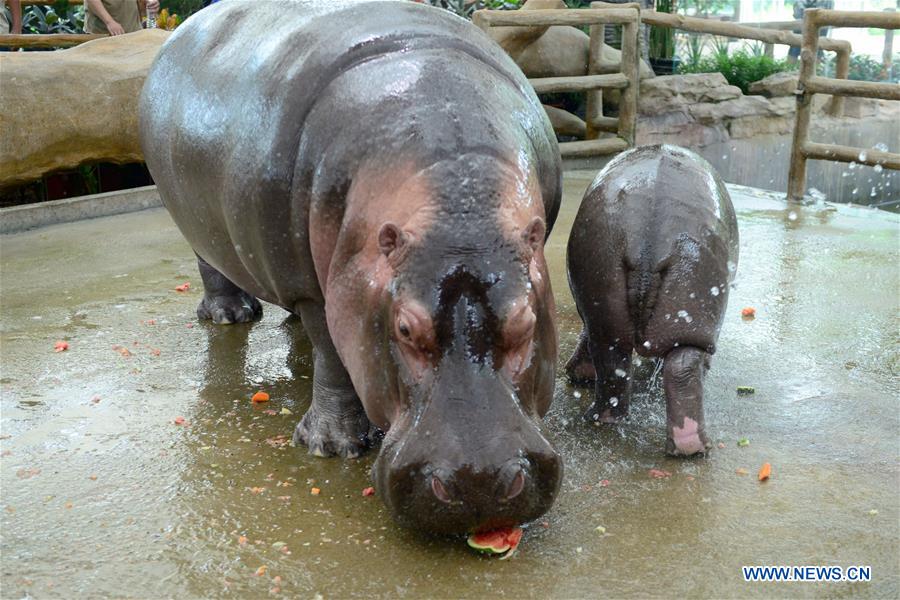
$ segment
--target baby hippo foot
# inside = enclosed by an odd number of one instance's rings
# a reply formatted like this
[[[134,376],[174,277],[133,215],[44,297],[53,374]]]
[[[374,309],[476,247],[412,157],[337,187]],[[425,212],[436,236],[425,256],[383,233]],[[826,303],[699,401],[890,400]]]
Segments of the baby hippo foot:
[[[583,385],[594,382],[597,377],[597,373],[592,361],[589,349],[587,333],[582,332],[577,346],[564,368],[567,377],[573,385]]]
[[[678,426],[670,422],[667,427],[667,435],[666,452],[672,456],[690,456],[705,453],[711,446],[706,436],[702,426],[696,421],[689,417],[685,417],[681,426]]]
[[[577,353],[572,356],[564,367],[567,378],[574,385],[586,385],[592,383],[596,380],[596,371],[590,357],[580,357]]]
[[[615,405],[611,404],[612,399],[601,402],[595,400],[584,413],[584,419],[592,423],[617,424],[621,422],[627,417],[628,411],[627,405],[617,401]]]
[[[197,317],[202,320],[211,320],[216,324],[244,323],[260,319],[262,315],[262,306],[258,299],[240,289],[239,294],[224,296],[205,296],[197,308]]]
[[[354,407],[349,413],[337,414],[319,410],[314,402],[295,429],[293,439],[295,445],[302,443],[308,447],[310,454],[321,457],[339,456],[345,458],[355,458],[361,455],[371,444],[377,430],[370,423],[361,405],[357,402],[358,408]]]

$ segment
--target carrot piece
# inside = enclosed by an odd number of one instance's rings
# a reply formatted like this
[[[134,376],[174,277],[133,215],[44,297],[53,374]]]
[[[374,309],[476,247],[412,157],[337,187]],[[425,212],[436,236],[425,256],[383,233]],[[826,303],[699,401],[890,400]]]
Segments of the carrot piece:
[[[752,307],[744,307],[741,312],[741,316],[746,319],[751,319],[755,318],[756,309]]]
[[[252,396],[251,401],[255,403],[268,402],[270,397],[268,393],[259,391]]]
[[[367,497],[375,495],[375,491],[374,487],[367,487],[362,490],[362,496]]]
[[[771,464],[767,462],[762,465],[759,471],[758,476],[759,481],[763,481],[768,479],[771,474]]]
[[[67,342],[63,341],[57,341],[54,346],[54,352],[61,352],[65,351],[69,349],[69,345]]]
[[[312,487],[314,488],[311,488],[310,493],[313,495],[319,495],[321,491],[320,488],[316,487]]]
[[[190,284],[189,282],[185,282],[184,284],[179,285],[174,288],[176,292],[187,292],[190,288]]]
[[[185,418],[182,416],[177,416],[172,422],[176,425],[183,425],[185,422]]]

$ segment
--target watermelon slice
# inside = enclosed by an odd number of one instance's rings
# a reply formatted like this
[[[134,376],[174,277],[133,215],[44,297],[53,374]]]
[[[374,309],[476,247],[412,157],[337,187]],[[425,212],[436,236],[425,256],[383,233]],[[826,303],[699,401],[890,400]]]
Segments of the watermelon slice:
[[[468,537],[467,542],[470,547],[480,552],[488,554],[504,554],[503,559],[510,557],[515,551],[521,539],[523,532],[521,528],[517,527],[494,530],[472,534]]]

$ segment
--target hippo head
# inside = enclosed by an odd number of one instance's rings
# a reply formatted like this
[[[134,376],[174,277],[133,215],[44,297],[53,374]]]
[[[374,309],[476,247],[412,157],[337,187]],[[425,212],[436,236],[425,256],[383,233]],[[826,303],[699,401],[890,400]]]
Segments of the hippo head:
[[[407,184],[426,194],[427,202],[403,223],[383,222],[378,230],[378,247],[388,273],[372,323],[387,384],[384,397],[362,399],[369,415],[389,429],[373,472],[378,490],[396,520],[414,528],[443,533],[460,533],[513,525],[536,518],[553,504],[561,477],[561,459],[541,432],[539,424],[552,399],[557,348],[553,301],[542,250],[546,228],[540,196],[521,171],[485,158],[472,156],[442,162],[420,172]]]

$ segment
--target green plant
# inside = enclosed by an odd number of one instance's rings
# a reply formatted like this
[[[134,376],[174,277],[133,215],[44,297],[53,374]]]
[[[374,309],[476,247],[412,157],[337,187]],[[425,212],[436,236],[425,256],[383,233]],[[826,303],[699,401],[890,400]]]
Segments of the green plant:
[[[205,6],[203,0],[160,0],[160,11],[166,8],[169,14],[177,14],[185,19],[194,13],[202,9]]]
[[[664,59],[670,59],[674,56],[675,48],[675,42],[674,31],[672,28],[651,26],[649,40],[649,55],[651,58]],[[675,0],[657,0],[656,7],[657,12],[668,13],[674,12],[675,4]]]
[[[84,6],[73,6],[64,0],[51,6],[31,5],[26,7],[22,16],[23,32],[33,34],[82,33],[84,23]]]
[[[733,4],[732,0],[680,0],[678,7],[678,11],[687,14],[704,17],[718,14],[724,9],[729,7]]]
[[[687,42],[682,45],[683,50],[679,54],[683,64],[687,66],[694,67],[698,66],[703,57],[703,53],[706,43],[703,37],[697,34],[689,34],[684,38]]]
[[[879,81],[900,82],[900,53],[894,56],[890,73],[885,72],[883,64],[879,61],[869,56],[861,54],[852,54],[850,60],[848,79],[863,81]],[[833,55],[825,60],[820,60],[817,64],[817,74],[828,77],[835,77],[835,59]]]
[[[720,72],[730,84],[739,87],[744,94],[748,93],[750,84],[775,73],[796,69],[785,60],[776,60],[763,56],[756,56],[743,49],[732,54],[716,54],[712,56],[702,58],[696,66],[686,63],[680,66],[679,73],[693,73]]]

